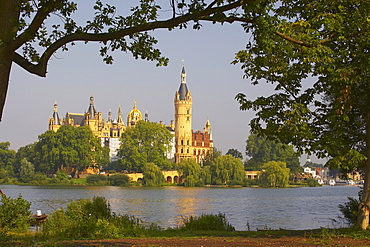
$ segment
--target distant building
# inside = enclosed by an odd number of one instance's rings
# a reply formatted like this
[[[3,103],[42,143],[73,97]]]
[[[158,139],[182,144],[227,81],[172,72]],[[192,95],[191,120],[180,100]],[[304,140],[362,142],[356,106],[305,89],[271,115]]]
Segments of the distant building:
[[[192,131],[192,97],[190,92],[187,87],[186,80],[186,75],[184,65],[181,73],[181,82],[179,90],[175,94],[175,98],[174,102],[175,108],[175,120],[171,121],[170,125],[165,126],[174,136],[171,144],[170,151],[166,154],[168,159],[174,159],[176,163],[187,158],[193,159],[200,163],[208,153],[213,151],[213,142],[211,130],[211,125],[209,120],[207,120],[203,131]],[[101,139],[102,146],[107,146],[110,150],[109,154],[111,162],[118,160],[117,152],[120,145],[120,139],[126,128],[135,127],[138,122],[143,120],[143,115],[138,109],[135,100],[133,108],[127,115],[127,127],[125,125],[122,116],[121,106],[118,106],[118,115],[116,119],[113,119],[111,110],[109,110],[107,119],[102,119],[102,112],[97,111],[94,104],[94,98],[91,94],[88,110],[83,113],[71,113],[67,112],[64,119],[60,118],[58,112],[58,106],[55,101],[53,115],[49,120],[49,130],[57,131],[62,125],[81,126],[89,126],[95,136]],[[144,121],[149,121],[147,112],[144,117]]]

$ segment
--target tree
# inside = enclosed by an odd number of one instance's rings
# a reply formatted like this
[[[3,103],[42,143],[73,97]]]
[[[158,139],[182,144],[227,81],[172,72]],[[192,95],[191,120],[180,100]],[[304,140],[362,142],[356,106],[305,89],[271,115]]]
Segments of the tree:
[[[4,167],[10,165],[12,165],[13,161],[14,157],[15,159],[16,152],[13,150],[9,149],[10,145],[10,142],[0,142],[0,167]]]
[[[108,178],[110,185],[115,186],[127,186],[129,183],[130,182],[130,178],[125,174],[113,174],[115,175],[110,175]]]
[[[152,163],[148,163],[144,166],[143,171],[143,185],[146,186],[158,186],[162,185],[165,181],[164,177],[159,167]]]
[[[86,183],[89,185],[106,185],[108,180],[108,179],[105,175],[99,174],[90,174],[86,179]]]
[[[236,149],[232,148],[231,150],[230,148],[226,154],[227,156],[228,154],[234,156],[232,157],[238,158],[242,160],[243,158],[243,156],[241,152]]]
[[[201,181],[201,175],[202,175],[200,166],[195,160],[191,159],[182,159],[179,164],[178,162],[177,169],[178,171],[183,177],[185,179],[184,184],[187,187],[191,187],[200,186],[204,185],[204,181]]]
[[[142,172],[144,166],[148,163],[153,163],[162,169],[168,167],[168,162],[165,154],[169,147],[173,136],[165,127],[158,123],[152,122],[140,121],[132,128],[127,128],[121,138],[121,143],[118,155],[121,157],[122,168],[129,171]]]
[[[5,231],[5,233],[10,232],[8,231],[25,233],[28,229],[30,224],[31,218],[30,219],[31,212],[29,211],[31,203],[23,199],[21,195],[20,195],[15,199],[8,197],[4,194],[0,194],[1,199],[0,208],[0,231]]]
[[[21,182],[27,183],[31,181],[35,173],[35,169],[33,164],[32,163],[28,161],[25,158],[21,160],[19,171],[19,178]]]
[[[100,139],[95,137],[88,126],[72,127],[74,126],[62,126],[57,132],[51,131],[47,131],[39,136],[39,141],[35,143],[33,150],[34,154],[33,162],[35,166],[35,170],[46,173],[53,173],[65,167],[70,167],[74,168],[78,171],[82,171],[87,167],[92,166],[99,167],[105,164],[108,164],[109,156],[107,148],[101,146]]]
[[[288,181],[290,172],[289,168],[286,168],[286,164],[283,162],[270,161],[263,165],[261,175],[260,173],[259,181],[261,186],[266,187],[285,187],[288,185]]]
[[[215,184],[220,185],[229,183],[242,185],[243,178],[245,178],[245,174],[243,165],[241,160],[230,155],[225,155],[219,157],[215,159],[210,167],[211,177],[211,184]]]
[[[24,158],[28,160],[32,163],[34,163],[34,154],[35,156],[34,147],[35,143],[31,144],[29,144],[23,147],[21,147],[17,150],[13,164],[13,169],[15,173],[19,173],[19,169],[21,161]]]
[[[270,161],[280,161],[285,162],[287,167],[294,173],[302,172],[303,170],[300,165],[298,156],[294,150],[293,151],[293,146],[269,140],[266,138],[256,136],[252,134],[248,138],[246,148],[246,154],[252,158],[246,162],[246,169],[260,170],[262,166],[266,163]]]
[[[100,54],[108,65],[114,61],[110,51],[120,50],[125,52],[130,51],[134,57],[158,62],[159,66],[167,64],[168,59],[162,57],[160,51],[153,46],[158,42],[155,38],[149,35],[148,31],[158,29],[186,28],[189,21],[194,21],[194,28],[199,30],[201,20],[217,22],[222,22],[226,20],[228,11],[253,1],[213,1],[208,4],[201,0],[176,2],[171,0],[168,5],[159,6],[154,0],[140,0],[135,7],[130,7],[125,3],[124,8],[130,9],[131,14],[127,16],[118,15],[118,9],[114,6],[108,4],[104,5],[101,1],[97,0],[94,6],[95,14],[93,20],[87,20],[85,25],[78,25],[77,20],[73,19],[74,14],[78,14],[76,3],[68,0],[0,0],[0,7],[0,104],[0,121],[1,119],[8,87],[10,73],[13,61],[28,72],[45,78],[47,71],[47,65],[50,58],[58,49],[68,50],[68,45],[73,45],[76,41],[89,42],[98,42],[102,43]],[[158,15],[161,8],[170,8],[169,14]],[[60,18],[51,18],[55,16]]]
[[[237,54],[235,62],[241,62],[247,78],[255,85],[265,82],[275,85],[275,93],[269,96],[262,96],[252,100],[242,93],[237,96],[242,110],[252,109],[257,111],[256,118],[251,121],[252,133],[272,139],[279,139],[282,143],[292,143],[300,153],[316,154],[319,158],[330,157],[328,165],[346,170],[361,166],[365,172],[364,195],[360,203],[358,223],[364,230],[369,226],[370,198],[370,100],[368,93],[370,68],[369,51],[369,1],[296,1],[284,1],[259,2],[245,13],[245,17],[255,21],[245,25],[246,30],[252,31],[252,38],[246,49]]]
[[[65,170],[60,170],[56,172],[56,178],[59,182],[68,181],[68,175]]]
[[[216,158],[222,156],[221,151],[217,150],[217,148],[213,147],[213,148],[212,152],[207,152],[202,162],[203,167],[204,166],[208,166],[212,164],[212,163]]]
[[[0,145],[0,179],[2,179],[6,177],[12,176],[14,172],[13,171],[12,165],[14,161],[16,153],[16,151],[12,150],[9,149],[10,145],[10,142],[1,142]]]

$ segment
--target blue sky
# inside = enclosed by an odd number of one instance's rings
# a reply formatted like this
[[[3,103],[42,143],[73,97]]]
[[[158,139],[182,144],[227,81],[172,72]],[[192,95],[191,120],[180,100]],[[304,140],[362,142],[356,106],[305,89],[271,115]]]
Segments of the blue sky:
[[[187,77],[187,84],[193,98],[193,130],[202,130],[208,117],[211,123],[215,147],[225,153],[231,148],[236,148],[245,155],[245,142],[249,134],[249,122],[254,116],[254,112],[242,112],[234,98],[240,91],[251,97],[255,97],[272,92],[272,85],[252,86],[248,80],[243,78],[243,73],[239,65],[231,65],[236,52],[244,48],[250,38],[239,24],[214,25],[205,22],[201,30],[158,30],[151,32],[160,42],[156,45],[170,60],[168,67],[156,67],[154,62],[135,60],[130,53],[114,52],[114,65],[106,65],[99,55],[99,43],[78,44],[70,48],[68,52],[58,51],[49,63],[47,78],[42,78],[28,73],[14,64],[12,69],[9,89],[2,122],[0,124],[0,142],[7,141],[11,142],[11,148],[16,150],[20,147],[37,141],[37,136],[48,129],[48,118],[52,116],[54,100],[59,104],[59,116],[64,117],[67,112],[82,113],[88,109],[90,93],[94,96],[96,109],[102,113],[105,119],[110,108],[115,118],[117,115],[117,107],[121,104],[124,120],[136,99],[138,108],[143,114],[147,111],[151,121],[168,123],[174,119],[174,107],[173,103],[175,92],[179,88],[182,60],[184,60]]]

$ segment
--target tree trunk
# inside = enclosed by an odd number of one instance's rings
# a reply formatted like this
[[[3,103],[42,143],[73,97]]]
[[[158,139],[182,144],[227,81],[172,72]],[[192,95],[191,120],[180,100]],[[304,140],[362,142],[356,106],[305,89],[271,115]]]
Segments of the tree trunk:
[[[18,27],[19,23],[20,7],[21,0],[0,0],[0,120],[1,122],[7,91],[8,89],[9,79],[14,51],[17,47],[12,47],[12,43],[17,34]]]
[[[1,121],[7,93],[8,87],[11,68],[12,62],[13,53],[12,51],[8,51],[7,52],[6,47],[1,47],[0,45],[0,121]]]
[[[369,192],[370,186],[370,113],[369,113],[366,118],[366,135],[365,139],[366,143],[366,156],[367,158],[365,166],[364,184],[363,187],[363,197],[359,206],[358,224],[364,231],[369,225],[370,201],[370,190]]]

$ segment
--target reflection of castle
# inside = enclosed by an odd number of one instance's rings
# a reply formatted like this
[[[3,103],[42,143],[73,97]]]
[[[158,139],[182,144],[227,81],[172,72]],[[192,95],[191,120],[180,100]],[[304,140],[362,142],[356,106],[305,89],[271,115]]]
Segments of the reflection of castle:
[[[192,132],[192,98],[190,92],[187,87],[186,80],[186,74],[183,66],[181,76],[181,82],[179,90],[175,94],[175,122],[171,121],[170,125],[166,126],[174,135],[172,146],[172,150],[167,156],[169,159],[174,158],[176,163],[180,162],[182,159],[187,158],[195,159],[199,164],[206,154],[213,150],[213,143],[211,131],[211,126],[208,119],[203,131]],[[111,161],[117,161],[117,152],[120,143],[119,139],[124,131],[128,128],[134,127],[137,122],[143,120],[142,113],[138,110],[135,102],[132,110],[128,113],[127,120],[127,127],[124,124],[122,116],[121,106],[118,107],[118,115],[116,119],[112,119],[112,112],[108,111],[108,120],[102,118],[102,113],[97,111],[94,105],[94,97],[90,95],[90,104],[87,111],[83,114],[71,113],[67,112],[64,119],[60,118],[58,114],[58,105],[54,103],[54,112],[52,118],[49,118],[49,130],[57,131],[62,125],[81,126],[89,126],[95,136],[101,139],[103,146],[109,147]],[[146,112],[144,120],[149,122],[148,115]]]

